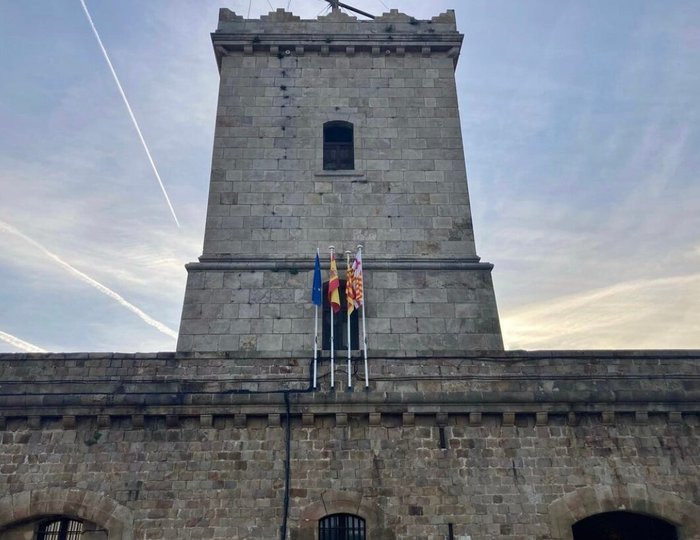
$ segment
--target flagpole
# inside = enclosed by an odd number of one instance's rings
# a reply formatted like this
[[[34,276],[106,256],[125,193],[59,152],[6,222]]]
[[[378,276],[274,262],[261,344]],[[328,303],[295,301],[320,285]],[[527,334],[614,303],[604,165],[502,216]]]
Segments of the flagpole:
[[[313,385],[314,391],[317,387],[317,365],[318,343],[318,307],[319,306],[315,305],[315,326],[314,349],[313,372]]]
[[[352,390],[352,370],[351,347],[351,318],[350,303],[354,300],[347,294],[348,286],[352,288],[352,283],[348,284],[346,281],[346,301],[347,323],[347,364],[348,390]],[[347,250],[345,251],[346,259],[346,271],[347,279],[350,279],[350,259],[351,251]]]
[[[330,358],[331,380],[331,387],[332,391],[335,387],[334,372],[335,365],[334,367],[334,314],[333,307],[329,301],[330,313]],[[332,258],[334,254],[335,248],[334,246],[329,246],[329,249],[331,257]],[[330,278],[329,280],[329,288],[330,286]]]
[[[369,387],[368,361],[367,358],[367,336],[366,332],[365,309],[365,293],[363,287],[362,302],[362,318],[363,340],[364,369],[365,381],[365,388],[368,389]],[[361,244],[356,247],[362,261],[362,249],[363,247]],[[362,268],[363,282],[364,280],[364,268]]]
[[[318,306],[322,304],[322,280],[319,254],[319,249],[317,246],[317,251],[314,263],[314,271],[312,287],[312,301],[315,307],[314,326],[314,345],[313,368],[313,389],[316,390],[318,377],[317,376],[318,352]]]
[[[317,387],[317,366],[318,344],[318,306],[319,305],[315,304],[315,320],[314,351],[313,374],[313,388],[316,389]],[[319,255],[319,249],[317,246],[317,258]]]

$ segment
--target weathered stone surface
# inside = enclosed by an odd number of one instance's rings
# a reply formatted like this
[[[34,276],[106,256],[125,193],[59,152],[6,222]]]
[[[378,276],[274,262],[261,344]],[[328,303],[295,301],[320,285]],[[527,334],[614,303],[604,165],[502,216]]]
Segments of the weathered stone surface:
[[[190,266],[177,350],[182,352],[312,350],[313,308],[309,301],[314,253],[334,243],[340,254],[364,244],[366,315],[372,331],[367,346],[417,356],[433,351],[499,350],[503,347],[489,264],[480,264],[475,250],[454,78],[455,54],[462,41],[451,12],[423,22],[392,11],[373,21],[361,20],[336,12],[312,21],[304,21],[280,9],[259,20],[245,21],[229,11],[223,11],[213,40],[220,67],[219,102],[203,255]],[[354,137],[354,170],[323,171],[323,124],[334,119],[352,122]]]
[[[109,528],[111,538],[128,538],[111,532],[126,530],[142,537],[213,538],[277,537],[283,508],[285,402],[280,390],[290,389],[291,438],[290,537],[309,539],[306,518],[332,489],[320,513],[357,512],[367,520],[373,538],[445,538],[447,523],[471,538],[553,538],[569,540],[571,512],[558,501],[581,485],[597,488],[580,492],[582,508],[611,508],[621,504],[677,521],[684,538],[696,538],[699,512],[686,512],[695,507],[700,475],[697,447],[700,443],[700,351],[507,352],[427,359],[370,358],[370,390],[329,392],[327,363],[319,365],[320,389],[309,393],[310,362],[287,358],[250,358],[233,354],[102,354],[75,359],[59,354],[0,354],[0,417],[7,419],[0,435],[0,482],[12,503],[0,504],[0,528],[34,512],[56,510],[52,488],[58,485],[81,498],[70,513]],[[60,404],[44,405],[41,396],[66,395]],[[445,448],[441,448],[438,425],[444,430]],[[643,492],[629,491],[637,483],[646,486]],[[26,379],[21,387],[5,382]],[[21,501],[31,491],[35,502]],[[124,509],[102,499],[101,492]],[[602,424],[614,414],[614,424]]]

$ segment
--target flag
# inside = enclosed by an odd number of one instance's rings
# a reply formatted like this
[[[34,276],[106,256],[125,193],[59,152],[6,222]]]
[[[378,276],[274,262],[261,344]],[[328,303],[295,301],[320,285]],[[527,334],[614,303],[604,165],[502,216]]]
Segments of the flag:
[[[333,313],[338,313],[340,309],[339,285],[340,285],[335,258],[335,254],[331,252],[330,269],[330,273],[328,285],[328,299]]]
[[[314,305],[319,306],[322,304],[322,280],[320,263],[318,251],[316,252],[313,280],[311,300]]]
[[[354,284],[355,280],[352,266],[348,265],[347,269],[346,278],[346,297],[347,309],[348,315],[351,315],[354,309],[358,307],[355,297]]]
[[[363,306],[364,302],[363,297],[363,281],[362,258],[361,250],[358,249],[352,266],[353,274],[353,283],[354,301],[356,307]]]

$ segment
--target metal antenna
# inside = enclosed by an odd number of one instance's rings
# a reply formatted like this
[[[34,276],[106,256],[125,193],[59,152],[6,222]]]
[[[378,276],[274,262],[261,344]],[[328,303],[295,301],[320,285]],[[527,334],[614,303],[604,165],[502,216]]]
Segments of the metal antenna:
[[[332,7],[335,10],[341,7],[348,10],[359,14],[374,20],[375,16],[343,3],[338,0],[326,0]]]

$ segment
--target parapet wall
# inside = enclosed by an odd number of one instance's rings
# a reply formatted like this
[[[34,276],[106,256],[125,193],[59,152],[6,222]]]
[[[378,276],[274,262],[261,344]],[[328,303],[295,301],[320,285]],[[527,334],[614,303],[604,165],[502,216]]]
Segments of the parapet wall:
[[[311,389],[311,362],[309,358],[245,357],[242,353],[188,355],[172,353],[137,354],[97,353],[59,354],[0,354],[0,418],[13,421],[62,416],[159,416],[183,417],[247,415],[279,415],[284,409],[284,391],[292,397],[292,414],[355,414],[368,420],[370,415],[396,415],[410,421],[412,415],[439,415],[442,422],[451,415],[468,417],[473,424],[482,415],[497,415],[504,424],[513,424],[520,415],[536,417],[539,424],[546,423],[549,415],[563,415],[572,423],[577,414],[594,414],[606,423],[614,423],[616,415],[642,421],[649,415],[661,414],[674,424],[700,412],[700,353],[696,351],[564,351],[524,352],[517,351],[459,356],[404,358],[377,356],[369,358],[369,388],[364,390],[362,361],[354,359],[352,392],[347,390],[346,359],[336,359],[335,390],[330,389],[329,360],[318,361],[318,390]]]

